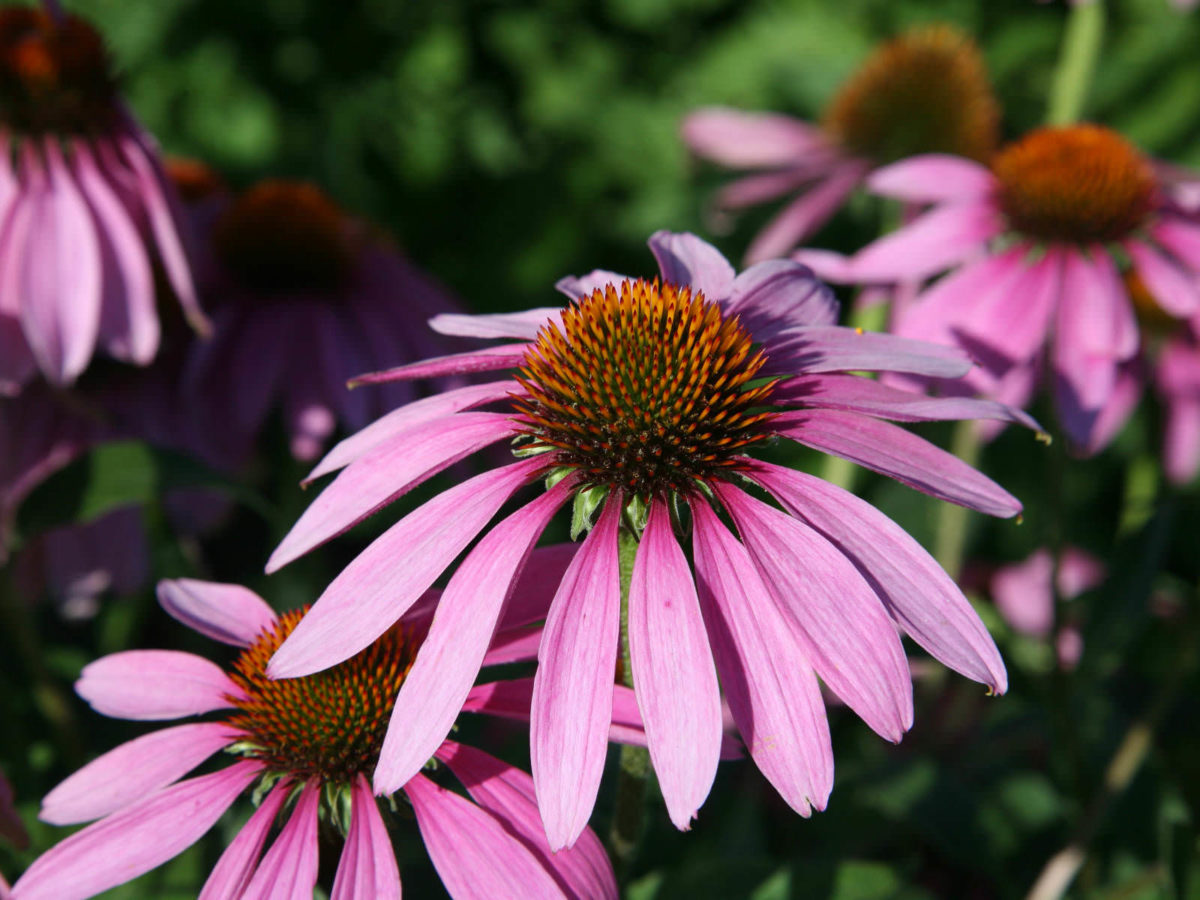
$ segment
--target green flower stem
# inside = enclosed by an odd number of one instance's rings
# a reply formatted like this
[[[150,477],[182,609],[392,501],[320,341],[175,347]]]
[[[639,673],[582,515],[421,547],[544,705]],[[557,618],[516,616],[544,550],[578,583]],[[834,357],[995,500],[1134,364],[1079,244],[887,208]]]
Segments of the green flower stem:
[[[609,843],[615,867],[619,877],[628,871],[641,836],[647,782],[651,769],[648,750],[643,747],[623,745],[620,752],[620,764],[613,817],[610,828]],[[622,681],[626,687],[633,687],[628,635],[628,601],[633,570],[638,544],[637,537],[623,528],[619,535],[619,560],[621,599],[619,653]]]
[[[1054,126],[1068,125],[1080,120],[1103,42],[1105,15],[1102,0],[1073,4],[1064,34],[1053,82],[1045,123]]]
[[[969,510],[965,507],[944,501],[939,508],[934,550],[934,556],[951,578],[957,580],[962,567],[967,539]],[[972,420],[962,420],[955,425],[950,452],[975,468],[980,456],[982,445],[978,423]]]

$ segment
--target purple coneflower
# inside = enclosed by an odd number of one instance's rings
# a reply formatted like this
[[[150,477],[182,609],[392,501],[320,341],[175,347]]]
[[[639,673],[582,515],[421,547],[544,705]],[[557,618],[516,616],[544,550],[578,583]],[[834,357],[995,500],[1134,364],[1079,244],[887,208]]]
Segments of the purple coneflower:
[[[835,95],[818,126],[782,115],[721,108],[703,109],[689,115],[682,125],[683,138],[695,153],[729,168],[758,170],[724,188],[715,199],[716,209],[729,212],[800,192],[757,236],[746,253],[747,264],[779,256],[795,247],[828,220],[874,167],[920,153],[945,152],[985,161],[996,145],[999,113],[979,50],[970,38],[948,25],[917,28],[881,45]]]
[[[120,652],[85,666],[76,690],[101,714],[144,722],[215,713],[208,721],[178,725],[141,736],[99,757],[61,783],[44,799],[41,817],[52,824],[67,825],[99,819],[43,854],[13,886],[13,900],[85,898],[132,879],[171,859],[200,838],[244,792],[253,790],[258,806],[218,861],[199,896],[205,900],[311,896],[318,877],[318,821],[330,821],[346,838],[330,896],[335,900],[400,898],[400,877],[385,820],[368,783],[399,686],[405,681],[428,621],[428,603],[397,623],[359,652],[318,676],[276,681],[265,676],[266,661],[302,618],[302,610],[277,616],[258,596],[241,586],[184,580],[160,583],[159,600],[170,614],[203,635],[241,649],[228,672],[203,658],[185,652],[157,650]],[[616,898],[616,886],[607,856],[591,831],[570,851],[551,854],[540,827],[531,779],[526,773],[469,746],[446,740],[430,756],[460,780],[471,800],[440,785],[433,772],[415,773],[392,802],[408,806],[441,880],[454,898]],[[545,614],[527,601],[501,627],[495,661],[519,660],[526,629],[521,614]],[[209,774],[182,778],[221,750],[236,761]],[[470,711],[487,712],[487,693],[470,705]],[[269,849],[263,850],[276,822],[283,823]]]
[[[184,388],[200,411],[252,438],[277,404],[282,406],[296,458],[313,460],[339,424],[347,430],[359,429],[388,409],[416,398],[411,384],[393,384],[380,395],[346,391],[345,380],[364,371],[452,351],[452,343],[424,328],[428,317],[458,308],[446,291],[405,259],[382,236],[348,216],[314,185],[270,179],[223,203],[206,201],[198,209],[199,218],[212,224],[201,252],[201,285],[213,315],[214,338],[194,344],[184,372]]]
[[[999,486],[961,461],[883,418],[910,421],[986,416],[1033,424],[1025,415],[988,401],[930,399],[848,373],[888,369],[954,378],[971,368],[961,351],[836,326],[837,304],[806,267],[783,259],[759,264],[738,276],[718,251],[693,235],[659,232],[650,239],[664,282],[633,280],[604,270],[559,282],[571,302],[565,309],[433,320],[443,333],[517,341],[361,378],[365,382],[504,370],[512,374],[404,406],[333,448],[311,477],[343,468],[276,550],[268,566],[273,571],[356,523],[447,466],[498,441],[511,441],[517,462],[467,480],[418,507],[380,537],[337,577],[270,664],[272,678],[312,674],[360,650],[404,613],[522,487],[545,481],[548,489],[489,530],[451,576],[436,618],[400,696],[374,781],[383,792],[405,783],[443,739],[477,672],[513,581],[554,512],[570,502],[575,532],[590,531],[558,587],[540,646],[532,709],[532,769],[551,847],[570,845],[589,818],[601,777],[622,617],[621,560],[639,542],[628,580],[628,659],[653,762],[672,821],[684,829],[710,790],[722,727],[717,673],[753,759],[790,804],[802,814],[824,806],[832,783],[832,753],[816,675],[882,736],[897,741],[912,722],[911,682],[896,623],[934,656],[998,693],[1006,689],[1005,669],[988,633],[958,589],[917,542],[867,503],[817,478],[754,457],[779,437],[844,457],[938,497],[1000,516],[1015,515],[1021,505]],[[693,533],[694,570],[677,539],[680,530]],[[776,497],[783,511],[753,495],[759,488]]]
[[[155,356],[161,338],[151,257],[160,262],[185,313],[197,330],[204,331],[208,325],[197,303],[169,184],[165,182],[153,144],[120,100],[106,49],[98,33],[81,18],[21,7],[0,9],[0,392],[15,393],[39,370],[52,382],[69,385],[89,364],[97,345],[119,360],[145,365]]]

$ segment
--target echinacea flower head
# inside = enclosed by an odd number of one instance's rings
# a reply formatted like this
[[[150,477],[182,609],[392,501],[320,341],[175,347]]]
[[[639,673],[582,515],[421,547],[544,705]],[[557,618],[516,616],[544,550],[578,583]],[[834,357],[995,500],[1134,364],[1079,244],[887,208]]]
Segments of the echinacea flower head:
[[[934,656],[999,693],[1006,687],[1004,667],[986,630],[951,580],[910,536],[864,501],[822,480],[757,458],[760,450],[782,438],[847,458],[938,497],[1001,516],[1015,515],[1021,505],[1003,489],[954,457],[889,422],[983,416],[1035,424],[1022,414],[988,401],[931,399],[848,373],[893,370],[958,377],[971,367],[962,351],[838,327],[832,293],[802,265],[777,259],[737,274],[716,249],[690,234],[658,233],[650,241],[662,278],[651,281],[600,271],[559,282],[568,306],[489,316],[442,316],[432,322],[441,332],[510,342],[364,377],[364,383],[447,374],[506,372],[500,379],[451,391],[399,408],[334,448],[311,477],[345,468],[303,515],[269,561],[271,571],[340,533],[447,466],[498,441],[510,441],[516,461],[453,486],[403,517],[336,577],[267,668],[274,678],[311,674],[356,653],[409,608],[521,489],[545,483],[547,488],[489,530],[451,575],[432,625],[400,693],[375,775],[376,788],[387,792],[413,775],[442,739],[475,678],[497,620],[528,554],[558,509],[570,504],[574,534],[588,533],[555,589],[538,655],[531,713],[533,774],[551,847],[571,845],[591,814],[604,763],[622,616],[621,558],[637,543],[626,600],[632,682],[667,809],[677,827],[687,828],[715,777],[722,728],[718,676],[751,756],[792,807],[804,814],[824,806],[832,784],[832,755],[817,675],[882,736],[897,741],[912,722],[911,685],[896,623]],[[690,529],[694,565],[678,541]],[[777,499],[782,510],[754,495],[761,490]]]
[[[171,615],[208,637],[237,647],[240,653],[227,671],[199,656],[176,651],[130,651],[103,658],[85,667],[76,690],[101,714],[142,721],[209,715],[206,721],[173,726],[141,736],[101,756],[65,780],[44,799],[41,818],[56,825],[98,820],[40,856],[13,887],[14,900],[85,898],[132,879],[169,860],[201,837],[243,793],[252,792],[256,809],[221,856],[200,894],[202,898],[311,897],[318,878],[318,824],[324,821],[346,839],[330,894],[336,900],[400,898],[400,876],[384,816],[366,780],[376,762],[398,688],[406,677],[428,622],[427,611],[416,610],[354,656],[315,676],[278,681],[265,677],[266,662],[302,619],[301,609],[278,616],[258,596],[240,586],[182,580],[160,583],[159,600]],[[426,773],[416,774],[388,804],[390,811],[407,806],[446,889],[454,898],[615,898],[617,888],[605,853],[591,832],[571,851],[551,855],[538,825],[530,776],[472,747],[447,740],[436,749]],[[219,752],[230,764],[207,774],[183,777]],[[442,786],[442,766],[458,779],[471,799]],[[490,696],[486,691],[466,709],[486,713]],[[498,641],[512,635],[502,627]],[[504,660],[523,658],[509,651]]]
[[[760,170],[724,188],[716,199],[716,208],[727,212],[766,202],[800,191],[755,239],[747,252],[748,264],[784,254],[817,230],[873,168],[919,153],[947,153],[985,161],[997,144],[999,113],[979,48],[968,36],[947,24],[918,27],[880,45],[831,99],[818,126],[777,114],[751,113],[722,108],[703,109],[689,115],[683,124],[683,137],[695,154],[731,168]]]
[[[110,60],[100,35],[81,18],[31,8],[7,6],[0,10],[0,211],[4,212],[0,241],[0,392],[15,393],[38,371],[55,384],[71,384],[88,365],[98,347],[119,360],[145,366],[157,354],[160,338],[153,263],[160,263],[185,314],[198,331],[208,326],[197,302],[170,185],[165,182],[151,138],[142,131],[120,99]]]
[[[202,290],[214,314],[214,339],[193,344],[185,370],[185,389],[195,407],[252,438],[275,408],[282,407],[296,458],[314,459],[339,424],[348,431],[360,428],[386,410],[417,397],[410,384],[394,384],[377,395],[345,391],[346,379],[367,370],[451,351],[451,343],[423,327],[429,317],[458,308],[447,292],[405,259],[383,237],[342,211],[323,191],[308,183],[272,179],[258,183],[234,198],[201,166],[173,166],[208,242],[200,249]]]
[[[1186,320],[1200,308],[1200,222],[1173,202],[1158,170],[1123,137],[1103,126],[1085,124],[1036,130],[998,152],[988,166],[949,156],[914,157],[875,172],[869,185],[879,193],[933,208],[902,228],[861,250],[844,265],[848,279],[866,283],[924,281],[948,270],[898,316],[893,330],[907,337],[960,343],[986,363],[988,377],[979,383],[1009,404],[1027,404],[1040,372],[1051,381],[1065,432],[1080,449],[1097,449],[1093,437],[1119,386],[1121,369],[1139,350],[1139,326],[1126,275],[1136,274],[1167,317]]]

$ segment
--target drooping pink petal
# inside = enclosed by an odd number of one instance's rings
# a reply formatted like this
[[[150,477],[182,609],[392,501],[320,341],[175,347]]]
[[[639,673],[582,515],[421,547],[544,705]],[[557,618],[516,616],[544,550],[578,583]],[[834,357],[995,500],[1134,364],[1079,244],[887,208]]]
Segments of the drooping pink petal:
[[[808,407],[849,411],[905,422],[956,420],[984,418],[1020,424],[1039,431],[1037,421],[1022,411],[995,401],[956,397],[933,397],[890,387],[872,379],[843,374],[801,375],[778,385],[772,394],[772,403],[793,403]]]
[[[803,653],[825,683],[877,733],[896,743],[913,722],[911,682],[907,662],[893,624],[884,612],[876,596],[852,563],[822,536],[799,521],[776,510],[729,484],[717,483],[714,489],[733,519],[769,593],[793,625]]]
[[[276,784],[231,841],[206,880],[198,900],[241,900],[256,867],[267,838],[277,815],[293,786],[290,781],[281,781]]]
[[[419,774],[405,786],[423,841],[443,884],[454,900],[537,900],[567,896],[547,870],[525,845],[506,829],[503,821],[464,798],[437,785]]]
[[[332,582],[267,665],[270,678],[295,677],[319,671],[344,660],[370,645],[416,602],[442,572],[482,530],[503,504],[546,463],[536,456],[474,477],[440,494],[404,517],[366,548]]]
[[[435,617],[398,694],[373,778],[375,790],[381,795],[394,793],[424,766],[452,728],[481,666],[502,608],[529,553],[549,521],[570,494],[575,479],[569,477],[495,526],[460,564],[443,593]]]
[[[544,867],[557,877],[564,892],[571,897],[615,900],[618,894],[615,878],[607,853],[594,833],[587,828],[572,848],[551,852],[539,817],[532,778],[525,772],[472,747],[448,741],[438,751],[437,758],[447,765],[479,806],[496,816],[541,862]]]
[[[160,581],[157,587],[157,597],[164,610],[175,619],[211,639],[236,646],[248,646],[276,622],[275,612],[256,593],[240,585],[219,583],[186,578]]]
[[[767,362],[761,374],[808,374],[843,371],[887,371],[943,378],[958,378],[968,373],[972,366],[971,358],[960,348],[899,337],[889,334],[864,332],[851,328],[832,326],[817,326],[790,329],[771,343]]]
[[[608,496],[603,513],[566,572],[550,608],[539,652],[539,663],[534,683],[530,744],[532,773],[550,847],[555,850],[572,845],[582,832],[594,806],[603,769],[612,704],[620,620],[620,593],[617,537],[622,500],[618,492]]]
[[[870,165],[864,161],[852,159],[834,166],[828,176],[787,205],[760,231],[746,251],[745,260],[747,264],[753,264],[784,255],[817,231],[843,204],[848,196],[861,181]]]
[[[774,495],[787,510],[822,533],[856,565],[893,619],[919,644],[942,663],[964,675],[989,686],[992,693],[1001,694],[1007,690],[1007,675],[1002,659],[988,631],[956,584],[920,544],[872,505],[837,486],[798,471],[766,463],[754,463],[751,477]]]
[[[1189,483],[1195,476],[1200,464],[1200,399],[1183,397],[1171,402],[1167,408],[1163,455],[1166,474],[1173,484],[1180,485]]]
[[[1121,364],[1118,368],[1115,384],[1108,400],[1093,421],[1086,443],[1076,449],[1086,455],[1094,455],[1107,447],[1122,429],[1142,399],[1146,378],[1143,362],[1139,357]]]
[[[623,281],[630,280],[628,276],[606,270],[596,269],[583,276],[566,276],[558,280],[555,284],[555,289],[569,298],[575,300],[589,296],[596,290],[603,290],[609,285],[620,285]]]
[[[690,114],[682,124],[682,137],[694,153],[731,168],[778,167],[792,165],[809,154],[816,153],[832,157],[836,153],[819,128],[794,118],[776,114],[747,112],[731,108],[709,107]]]
[[[259,865],[242,896],[242,900],[311,900],[318,875],[318,807],[321,795],[320,785],[314,781],[306,784],[297,799],[295,809]]]
[[[799,188],[805,184],[826,174],[837,164],[824,157],[811,165],[799,165],[780,170],[772,170],[741,177],[720,188],[713,197],[712,206],[719,213],[730,212],[774,200]]]
[[[176,781],[213,754],[236,739],[236,733],[226,725],[216,722],[182,725],[159,730],[127,742],[93,760],[60,783],[43,798],[39,818],[52,824],[69,825],[98,819],[144,798],[156,790]]]
[[[1200,225],[1176,216],[1165,216],[1149,230],[1154,239],[1194,272],[1200,272]]]
[[[536,338],[541,328],[551,322],[560,323],[562,311],[561,307],[544,307],[513,313],[475,314],[440,313],[429,320],[429,327],[443,335],[482,339],[505,338],[532,341]]]
[[[522,390],[517,381],[505,380],[481,385],[472,385],[436,394],[405,405],[383,416],[335,445],[306,478],[305,484],[348,465],[376,447],[423,423],[450,416],[458,412],[507,398],[510,394]]]
[[[382,371],[364,374],[349,380],[348,386],[353,387],[402,380],[415,380],[493,371],[521,366],[530,345],[525,343],[496,346],[428,359]]]
[[[850,264],[857,279],[866,282],[889,282],[923,279],[965,259],[1003,231],[1004,223],[998,212],[990,202],[975,201],[938,207],[920,216],[909,224],[869,245],[855,255]]]
[[[349,832],[341,855],[331,894],[331,900],[401,900],[401,883],[394,850],[385,825],[365,777],[358,775],[352,787],[352,802]]]
[[[637,551],[628,599],[628,626],[630,661],[635,690],[648,737],[651,758],[672,823],[686,831],[708,794],[717,770],[722,728],[721,706],[714,662],[705,632],[690,568],[672,532],[670,515],[664,502],[654,501]]]
[[[968,159],[944,154],[926,154],[899,161],[875,170],[867,179],[867,185],[872,192],[902,200],[919,203],[959,202],[985,198],[996,188],[996,179],[985,166]]]
[[[98,712],[111,717],[135,720],[165,720],[200,714],[231,707],[231,697],[242,697],[242,691],[220,667],[208,660],[186,652],[166,650],[135,650],[121,652],[104,657],[85,666],[75,687],[78,694]]]
[[[742,324],[757,342],[765,342],[785,327],[836,326],[839,306],[830,289],[816,278],[808,267],[789,260],[770,260],[750,267],[737,276],[733,284],[729,301],[723,305],[726,315],[737,315]]]
[[[679,286],[690,286],[694,292],[700,291],[712,302],[721,301],[730,295],[735,276],[735,269],[716,248],[691,233],[677,233],[661,230],[651,236],[648,243],[659,265],[664,282]]]
[[[1138,274],[1153,298],[1167,313],[1180,318],[1190,317],[1200,306],[1200,287],[1197,283],[1196,272],[1184,271],[1145,242],[1132,239],[1124,242],[1123,246],[1130,257]]]
[[[36,860],[14,886],[14,895],[25,900],[83,900],[146,873],[187,849],[207,831],[262,770],[258,762],[242,761],[215,773],[172,785],[66,838]]]
[[[530,722],[534,679],[520,678],[474,685],[462,707],[463,712],[487,714],[522,722]],[[608,740],[614,743],[647,746],[645,729],[633,690],[614,683],[613,704]],[[736,758],[741,754],[733,742],[726,742],[722,748],[722,758]]]
[[[1077,405],[1079,428],[1073,432],[1079,437],[1092,426],[1082,424],[1085,418],[1094,419],[1095,414],[1106,402],[1114,386],[1119,361],[1136,352],[1137,330],[1130,302],[1107,255],[1103,251],[1089,260],[1076,250],[1064,251],[1065,258],[1061,298],[1055,325],[1054,356],[1055,374],[1074,397],[1063,405],[1064,410]],[[1132,333],[1132,346],[1127,340]]]
[[[377,445],[346,467],[307,508],[276,549],[268,562],[267,571],[272,572],[361,522],[432,476],[473,453],[514,433],[509,416],[497,413],[465,412],[415,425],[387,441]]]
[[[780,414],[772,423],[773,430],[797,442],[846,459],[890,477],[927,494],[1000,517],[1012,517],[1023,509],[1018,500],[992,480],[958,458],[899,426],[858,415],[834,410],[813,409]]]
[[[833,785],[834,763],[830,734],[817,679],[789,624],[767,592],[745,548],[729,533],[704,500],[692,504],[694,520],[694,551],[698,593],[723,688],[734,719],[757,766],[794,811],[806,816],[825,807]]]

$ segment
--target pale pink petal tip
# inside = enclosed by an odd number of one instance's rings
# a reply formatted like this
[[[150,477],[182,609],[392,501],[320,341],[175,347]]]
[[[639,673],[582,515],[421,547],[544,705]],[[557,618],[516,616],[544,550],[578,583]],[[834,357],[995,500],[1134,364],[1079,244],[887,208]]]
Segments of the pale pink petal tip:
[[[232,706],[232,698],[242,696],[242,691],[220,667],[205,659],[185,652],[161,650],[138,650],[113,654],[85,666],[76,685],[77,692],[99,713],[113,717],[137,720],[162,720],[201,714]]]
[[[255,593],[239,585],[208,582],[191,579],[162,580],[157,587],[157,594],[160,604],[172,617],[202,634],[215,640],[236,646],[247,646],[255,641],[262,632],[274,625],[276,618],[274,611]]]

